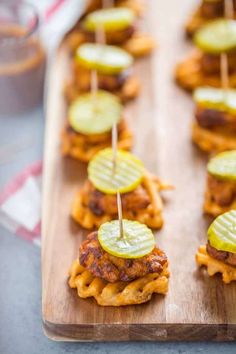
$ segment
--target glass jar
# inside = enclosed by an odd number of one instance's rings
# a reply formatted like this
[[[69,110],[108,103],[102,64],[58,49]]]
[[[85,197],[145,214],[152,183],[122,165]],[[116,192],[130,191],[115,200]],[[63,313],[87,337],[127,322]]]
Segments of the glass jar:
[[[13,1],[1,1],[0,6],[0,114],[5,115],[22,113],[33,108],[42,101],[45,69],[45,53],[39,39],[39,18],[36,10],[33,5],[23,1]]]

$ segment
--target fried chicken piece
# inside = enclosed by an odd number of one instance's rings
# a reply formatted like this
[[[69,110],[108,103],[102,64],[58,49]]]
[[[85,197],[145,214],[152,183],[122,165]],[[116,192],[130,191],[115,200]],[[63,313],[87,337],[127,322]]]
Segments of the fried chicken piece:
[[[132,37],[135,33],[137,31],[134,25],[133,25],[124,29],[111,31],[106,32],[106,43],[110,45],[121,45]],[[81,24],[78,28],[84,35],[86,43],[87,42],[95,42],[96,40],[96,34],[93,32],[89,32],[84,29],[82,25]]]
[[[119,281],[123,281],[127,282],[144,276],[150,273],[161,273],[167,261],[167,258],[164,252],[155,247],[151,253],[141,258],[133,259],[125,259],[113,256],[102,249],[97,237],[97,232],[93,232],[88,235],[86,240],[80,245],[80,254],[79,258],[80,264],[90,271],[95,276],[103,279],[111,283]]]
[[[203,53],[201,59],[201,65],[202,69],[205,74],[220,74],[220,55],[215,55],[211,54]],[[236,61],[236,51],[234,50],[227,54],[228,60],[228,67],[229,73],[234,72],[236,68],[235,59]]]
[[[203,17],[207,19],[213,19],[218,17],[222,17],[224,14],[224,2],[223,0],[213,1],[212,2],[206,1],[203,0],[201,5],[200,8],[200,12]]]
[[[228,181],[219,179],[209,174],[208,175],[207,186],[207,190],[210,195],[212,201],[223,207],[230,206],[232,202],[236,199],[236,182],[234,181]]]
[[[236,133],[236,116],[225,112],[213,109],[208,109],[206,108],[196,107],[195,117],[198,123],[202,128],[206,128],[209,129],[214,127],[229,126],[231,130],[235,130]]]
[[[212,246],[211,246],[209,242],[208,241],[206,248],[209,255],[216,259],[220,261],[222,261],[226,263],[236,267],[236,254],[231,252],[224,251],[218,250]]]
[[[86,135],[81,133],[76,132],[67,122],[66,125],[62,132],[62,137],[61,150],[63,155],[72,157],[78,159],[82,161],[87,162],[99,151],[107,147],[111,146],[111,131],[99,134]],[[125,150],[129,150],[132,145],[132,135],[127,125],[126,121],[122,119],[119,123],[117,127],[118,133],[118,147]]]
[[[113,92],[114,91],[121,89],[127,80],[132,74],[132,70],[128,69],[116,75],[108,75],[102,74],[98,72],[97,76],[98,82],[98,88],[101,89]],[[73,63],[74,78],[75,82],[76,85],[79,91],[85,92],[90,90],[91,88],[91,70],[87,69],[79,64],[77,63]]]
[[[111,142],[112,136],[112,132],[110,131],[103,133],[87,135],[76,131],[70,126],[68,122],[67,121],[65,129],[68,135],[68,136],[73,137],[73,136],[77,137],[77,140],[81,139],[82,143],[81,144],[88,148],[91,146],[101,143],[107,142],[107,141]],[[121,119],[117,126],[118,139],[123,130],[127,128],[126,120],[122,119]]]
[[[82,193],[83,203],[88,206],[95,215],[100,216],[104,214],[115,215],[118,213],[116,195],[111,195],[105,194],[96,189],[90,181],[88,180],[83,188]],[[131,192],[122,194],[122,204],[123,210],[128,211],[132,210],[133,211],[137,211],[141,209],[145,209],[150,203],[150,198],[145,189],[141,185]]]

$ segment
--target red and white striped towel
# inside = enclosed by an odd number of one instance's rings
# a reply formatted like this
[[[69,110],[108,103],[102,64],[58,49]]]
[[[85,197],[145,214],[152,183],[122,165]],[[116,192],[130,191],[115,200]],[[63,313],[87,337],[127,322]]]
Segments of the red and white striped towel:
[[[41,188],[42,162],[36,162],[13,179],[0,193],[0,224],[18,236],[35,244],[40,245],[41,200]],[[42,20],[41,33],[41,37],[46,48],[53,53],[53,51],[65,33],[71,28],[78,18],[84,5],[84,0],[40,0],[42,1],[31,0],[37,7],[41,15]]]
[[[41,213],[41,186],[42,166],[42,162],[38,161],[30,166],[18,175],[0,192],[0,224],[16,235],[37,245],[40,245],[40,235]]]

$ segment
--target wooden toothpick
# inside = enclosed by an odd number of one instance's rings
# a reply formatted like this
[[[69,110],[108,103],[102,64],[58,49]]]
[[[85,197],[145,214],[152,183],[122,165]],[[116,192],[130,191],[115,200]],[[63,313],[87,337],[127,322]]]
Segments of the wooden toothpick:
[[[118,190],[117,195],[117,200],[118,214],[119,226],[120,234],[120,238],[123,238],[124,237],[123,226],[123,221],[122,210],[122,206],[120,193]]]
[[[112,145],[113,157],[112,161],[113,163],[112,170],[112,174],[114,175],[116,171],[117,161],[117,138],[118,140],[117,131],[117,126],[115,122],[112,127]],[[117,201],[118,215],[120,234],[120,238],[123,238],[123,223],[122,218],[123,220],[122,213],[122,206],[120,193],[121,192],[117,191]]]
[[[107,8],[114,7],[114,0],[102,0],[102,6],[103,8]]]
[[[106,44],[106,38],[105,31],[102,25],[98,25],[96,29],[95,37],[96,43],[105,44]],[[103,9],[114,7],[114,0],[102,0],[102,8],[105,8]]]
[[[229,82],[228,65],[228,57],[226,53],[221,53],[220,58],[220,63],[221,81],[221,85],[224,90],[227,90],[229,87]]]
[[[112,158],[113,166],[112,168],[114,170],[112,171],[114,176],[114,174],[115,174],[117,162],[117,142],[118,138],[117,133],[117,126],[115,122],[112,127],[112,143],[113,159]]]
[[[94,106],[95,108],[96,106],[97,99],[98,83],[98,79],[97,70],[92,70],[91,73],[91,90],[93,98]],[[105,33],[103,28],[104,27],[100,25],[96,27],[95,36],[95,42],[99,44],[105,44]]]
[[[228,58],[227,53],[221,53],[220,58],[220,64],[221,80],[221,84],[222,88],[226,91],[229,87],[229,77],[228,62]],[[234,17],[234,9],[233,0],[224,0],[224,12],[225,18],[229,19],[233,19]]]
[[[97,25],[95,33],[95,39],[96,43],[101,44],[106,44],[106,38],[104,29],[102,25]]]
[[[96,70],[92,70],[91,73],[91,91],[93,104],[94,108],[96,108],[97,100],[98,83],[97,72]]]
[[[233,0],[224,0],[224,14],[225,18],[229,19],[233,19],[234,17],[234,7]]]

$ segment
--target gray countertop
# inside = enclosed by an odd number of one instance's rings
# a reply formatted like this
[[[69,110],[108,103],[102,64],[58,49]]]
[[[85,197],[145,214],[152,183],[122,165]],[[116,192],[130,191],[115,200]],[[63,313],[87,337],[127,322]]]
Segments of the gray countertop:
[[[231,354],[236,353],[236,343],[149,343],[145,342],[137,343],[59,343],[48,340],[43,334],[41,320],[40,248],[18,238],[0,226],[0,264],[1,268],[0,279],[0,354],[27,354],[92,353],[144,353],[142,352],[153,353],[218,353]],[[7,118],[0,118],[0,189],[19,172],[31,163],[42,158],[43,133],[44,127],[43,113],[40,108],[27,115]]]

